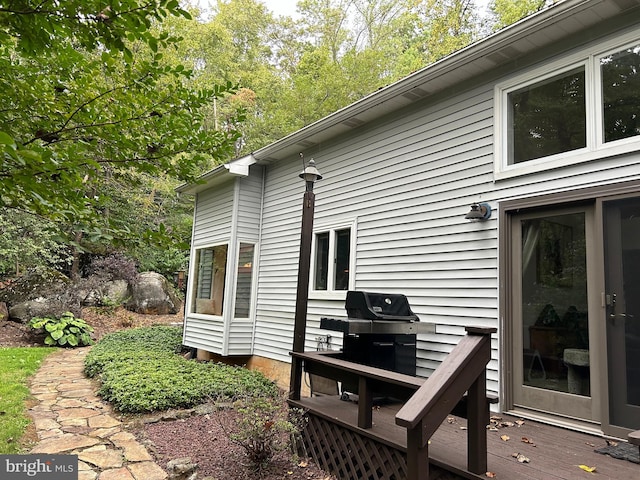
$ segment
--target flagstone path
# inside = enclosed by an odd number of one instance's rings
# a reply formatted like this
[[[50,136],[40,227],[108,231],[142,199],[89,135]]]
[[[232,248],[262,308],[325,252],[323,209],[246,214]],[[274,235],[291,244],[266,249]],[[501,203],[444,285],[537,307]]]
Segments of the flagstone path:
[[[168,477],[163,469],[155,463],[145,447],[136,440],[134,435],[125,431],[110,406],[96,395],[97,388],[95,382],[85,377],[83,371],[84,359],[90,348],[63,349],[47,357],[30,382],[31,393],[39,402],[28,411],[33,418],[39,441],[29,453],[48,454],[77,454],[79,459],[79,480],[164,480]]]

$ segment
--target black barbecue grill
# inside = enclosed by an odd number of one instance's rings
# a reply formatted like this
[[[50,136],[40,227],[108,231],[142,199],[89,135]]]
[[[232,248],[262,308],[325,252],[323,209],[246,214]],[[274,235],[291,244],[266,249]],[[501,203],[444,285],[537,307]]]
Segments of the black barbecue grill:
[[[377,293],[358,291],[347,291],[345,306],[348,319],[321,318],[320,325],[321,329],[343,332],[342,359],[354,362],[414,376],[416,375],[416,337],[418,333],[435,333],[435,325],[428,323],[420,323],[418,317],[412,311],[405,295]],[[342,390],[357,394],[357,386],[343,384]]]

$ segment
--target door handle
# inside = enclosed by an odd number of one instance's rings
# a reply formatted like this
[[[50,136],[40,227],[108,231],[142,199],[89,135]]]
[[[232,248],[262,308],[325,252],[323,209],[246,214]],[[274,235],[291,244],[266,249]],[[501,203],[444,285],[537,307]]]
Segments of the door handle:
[[[609,317],[610,319],[621,318],[634,318],[634,314],[621,313],[617,314],[615,311],[617,300],[617,295],[614,293],[610,295],[606,295],[606,303],[610,310]]]

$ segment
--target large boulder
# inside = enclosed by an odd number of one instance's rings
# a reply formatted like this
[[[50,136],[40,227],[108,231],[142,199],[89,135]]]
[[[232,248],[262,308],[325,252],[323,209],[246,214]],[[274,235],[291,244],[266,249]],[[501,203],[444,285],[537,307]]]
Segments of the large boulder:
[[[50,298],[41,297],[16,304],[9,308],[9,320],[27,324],[32,318],[37,317],[58,316],[65,311],[66,306],[64,304],[59,298]]]
[[[144,272],[139,275],[136,284],[131,286],[131,295],[130,299],[126,304],[127,309],[136,313],[157,315],[176,314],[179,310],[181,302],[176,295],[172,287],[164,276],[155,272]]]
[[[40,268],[29,272],[17,279],[11,282],[0,291],[0,302],[6,303],[8,311],[8,319],[26,324],[32,317],[58,316],[65,312],[70,311],[77,315],[80,309],[79,302],[75,295],[68,277],[52,269]]]
[[[82,306],[122,305],[131,297],[131,288],[129,284],[126,280],[113,280],[106,282],[98,288],[92,290],[83,296]]]

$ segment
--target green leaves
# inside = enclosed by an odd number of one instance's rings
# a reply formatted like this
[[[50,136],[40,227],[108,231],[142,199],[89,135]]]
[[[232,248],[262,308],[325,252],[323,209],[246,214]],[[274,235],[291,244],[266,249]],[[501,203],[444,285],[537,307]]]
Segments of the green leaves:
[[[182,339],[181,328],[158,326],[122,331],[107,335],[94,347],[85,359],[85,372],[89,377],[99,376],[102,383],[99,393],[106,400],[111,402],[118,411],[136,413],[192,406],[213,399],[226,399],[275,397],[278,391],[275,385],[258,372],[226,365],[190,361],[175,353],[180,349]]]
[[[43,329],[47,334],[44,340],[45,345],[54,346],[73,347],[89,345],[93,344],[90,334],[94,329],[82,319],[75,318],[71,312],[66,312],[60,318],[46,317],[35,317],[30,320],[29,326],[34,329]]]

